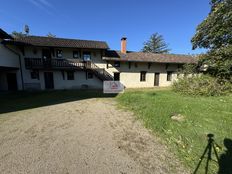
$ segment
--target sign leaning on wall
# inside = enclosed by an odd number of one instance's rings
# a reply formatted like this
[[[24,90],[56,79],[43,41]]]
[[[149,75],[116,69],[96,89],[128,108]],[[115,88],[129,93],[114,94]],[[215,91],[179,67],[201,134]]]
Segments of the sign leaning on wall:
[[[124,92],[124,85],[118,81],[104,81],[103,86],[103,93],[120,93]]]

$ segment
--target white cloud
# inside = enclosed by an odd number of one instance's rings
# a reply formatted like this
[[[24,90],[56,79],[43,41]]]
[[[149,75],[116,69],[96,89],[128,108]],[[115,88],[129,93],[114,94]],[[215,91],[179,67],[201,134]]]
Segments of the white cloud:
[[[53,8],[52,4],[50,3],[46,0],[26,0],[35,6],[43,10],[49,14],[52,15],[53,14],[51,10],[51,8]]]

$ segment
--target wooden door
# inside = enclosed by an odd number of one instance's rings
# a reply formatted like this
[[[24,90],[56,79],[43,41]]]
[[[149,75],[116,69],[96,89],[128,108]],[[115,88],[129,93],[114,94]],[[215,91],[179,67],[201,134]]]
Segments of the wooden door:
[[[7,78],[8,90],[12,91],[16,91],[18,88],[17,84],[17,80],[16,73],[7,73]]]
[[[54,89],[54,85],[53,72],[44,72],[45,87],[45,89]]]
[[[159,86],[160,73],[155,73],[154,84],[154,86]]]

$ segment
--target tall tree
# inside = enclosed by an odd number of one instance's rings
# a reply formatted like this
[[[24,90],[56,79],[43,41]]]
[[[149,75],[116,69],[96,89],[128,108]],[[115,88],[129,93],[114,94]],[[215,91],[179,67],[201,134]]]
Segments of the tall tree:
[[[149,40],[145,42],[144,41],[144,46],[142,50],[143,52],[160,53],[169,53],[170,49],[168,49],[168,46],[164,40],[162,35],[157,34],[159,33],[155,33],[153,34],[152,34]]]
[[[205,20],[198,26],[195,34],[191,41],[194,49],[199,48],[205,48],[209,50],[205,55],[201,56],[200,63],[206,65],[209,67],[207,72],[213,76],[222,78],[228,79],[232,81],[232,9],[232,0],[211,0],[211,8],[210,12]]]

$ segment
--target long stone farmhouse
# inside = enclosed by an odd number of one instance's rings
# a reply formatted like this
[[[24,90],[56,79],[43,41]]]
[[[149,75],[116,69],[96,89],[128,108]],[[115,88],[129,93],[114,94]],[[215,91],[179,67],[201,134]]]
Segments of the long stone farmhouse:
[[[99,89],[103,89],[103,81],[112,80],[119,81],[127,88],[138,88],[160,86],[168,86],[178,78],[177,70],[187,63],[193,63],[196,61],[194,57],[186,55],[163,54],[159,54],[136,52],[126,50],[127,38],[121,38],[121,51],[110,50],[106,42],[102,41],[81,40],[73,39],[57,38],[37,36],[27,36],[18,38],[14,38],[0,28],[0,90],[26,90],[65,89],[76,89],[80,88]]]

